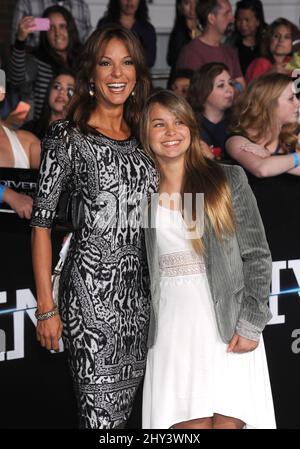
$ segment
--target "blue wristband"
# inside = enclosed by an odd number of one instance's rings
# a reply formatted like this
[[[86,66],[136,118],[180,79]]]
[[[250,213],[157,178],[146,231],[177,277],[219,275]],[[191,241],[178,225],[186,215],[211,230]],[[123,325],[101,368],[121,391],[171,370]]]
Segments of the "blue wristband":
[[[294,168],[298,167],[299,165],[299,157],[297,153],[295,152],[293,153],[292,154],[292,155],[294,159]]]
[[[3,195],[5,191],[7,188],[7,187],[1,184],[0,185],[0,205],[3,201]]]

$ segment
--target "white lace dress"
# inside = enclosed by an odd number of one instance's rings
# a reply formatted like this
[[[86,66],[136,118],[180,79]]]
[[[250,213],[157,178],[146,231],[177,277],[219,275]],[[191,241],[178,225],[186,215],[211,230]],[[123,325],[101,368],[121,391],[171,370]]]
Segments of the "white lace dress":
[[[227,345],[221,339],[217,329],[212,300],[203,261],[193,250],[190,241],[184,238],[185,226],[180,212],[159,207],[157,215],[157,234],[161,275],[161,294],[159,310],[157,342],[148,352],[143,398],[143,429],[168,428],[178,422],[199,418],[212,416],[216,413],[237,418],[245,422],[247,428],[276,428],[273,404],[263,338],[261,338],[258,348],[254,351],[242,354],[227,353]]]

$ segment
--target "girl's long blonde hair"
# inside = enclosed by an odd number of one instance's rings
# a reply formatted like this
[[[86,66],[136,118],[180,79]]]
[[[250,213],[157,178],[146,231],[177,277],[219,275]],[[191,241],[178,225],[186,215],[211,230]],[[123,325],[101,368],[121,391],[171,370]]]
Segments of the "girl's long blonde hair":
[[[288,75],[276,73],[269,73],[254,80],[248,87],[244,94],[240,96],[233,110],[232,117],[232,123],[230,131],[243,136],[255,142],[262,140],[269,136],[268,140],[265,145],[265,147],[278,137],[278,127],[276,115],[276,110],[278,107],[278,99],[286,87],[292,82],[292,78]],[[279,146],[287,153],[291,151],[298,141],[296,132],[298,128],[298,123],[293,123],[282,126],[279,135]]]
[[[185,193],[192,193],[192,219],[196,223],[196,200],[197,194],[204,193],[204,208],[205,216],[211,224],[217,237],[221,242],[225,235],[233,233],[234,229],[234,220],[231,196],[230,190],[226,176],[221,167],[213,161],[208,159],[204,156],[199,135],[198,126],[192,109],[185,99],[168,90],[161,90],[149,96],[142,113],[140,125],[140,139],[145,150],[152,158],[157,163],[156,157],[149,144],[149,135],[150,111],[154,104],[159,104],[170,111],[190,129],[191,141],[189,148],[185,154],[185,172],[182,184],[181,194],[183,199]],[[201,237],[192,240],[193,247],[199,254],[203,254],[204,250],[204,246]]]

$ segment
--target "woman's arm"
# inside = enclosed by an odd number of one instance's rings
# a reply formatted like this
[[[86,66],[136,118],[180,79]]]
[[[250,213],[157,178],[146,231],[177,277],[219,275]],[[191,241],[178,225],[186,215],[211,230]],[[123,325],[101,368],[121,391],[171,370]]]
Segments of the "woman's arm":
[[[6,188],[3,194],[3,202],[9,205],[11,209],[15,211],[20,218],[30,219],[32,214],[32,209],[33,201],[31,197],[22,193],[17,192],[10,188]]]
[[[8,70],[8,76],[9,80],[13,86],[18,86],[26,81],[26,52],[25,50],[26,40],[28,36],[34,29],[34,18],[30,16],[22,18],[18,26],[16,40],[12,48],[11,55],[9,59]]]
[[[29,151],[30,157],[30,167],[34,169],[38,169],[40,164],[40,162],[41,148],[39,139],[35,140],[30,143]]]
[[[262,146],[251,143],[248,139],[240,136],[233,136],[228,139],[226,143],[226,148],[231,157],[237,161],[248,171],[257,177],[261,178],[264,177],[269,177],[279,175],[283,173],[288,173],[300,176],[300,167],[295,168],[295,161],[292,154],[278,155],[273,157],[267,154],[267,151]]]
[[[38,313],[44,313],[54,309],[54,305],[52,297],[51,277],[52,267],[52,255],[51,230],[46,228],[37,228],[32,229],[32,257],[36,288],[37,298],[37,307]],[[37,326],[37,338],[43,347],[50,349],[59,350],[59,341],[62,331],[62,324],[59,315],[57,315],[42,321],[38,319]]]
[[[32,235],[32,252],[34,272],[37,291],[38,313],[42,314],[53,310],[53,306],[51,282],[52,259],[51,230],[55,218],[56,210],[60,195],[70,178],[72,171],[69,151],[71,144],[69,140],[68,148],[66,142],[69,136],[69,132],[67,128],[67,122],[62,122],[51,125],[43,142],[43,149],[36,194],[34,201],[31,224],[33,228]],[[58,350],[58,343],[61,333],[61,322],[59,317],[56,315],[42,321],[38,319],[37,332],[37,336],[42,346],[48,349],[53,349]]]
[[[26,150],[29,157],[30,167],[34,169],[38,169],[40,164],[41,146],[40,140],[32,133],[28,131],[24,130],[18,130],[17,135],[22,145]]]
[[[16,42],[12,48],[7,69],[8,73],[8,78],[12,86],[16,87],[20,85],[26,81],[26,60],[25,43]]]

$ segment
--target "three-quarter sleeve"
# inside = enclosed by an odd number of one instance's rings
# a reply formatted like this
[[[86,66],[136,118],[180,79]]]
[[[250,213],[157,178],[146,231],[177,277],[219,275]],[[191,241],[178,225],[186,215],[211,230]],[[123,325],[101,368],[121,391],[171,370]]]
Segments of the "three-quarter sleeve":
[[[70,136],[70,132],[67,127],[67,122],[59,122],[51,126],[47,134],[42,143],[42,156],[35,197],[34,202],[31,222],[31,226],[36,227],[42,227],[51,228],[54,220],[57,206],[61,192],[65,188],[72,173],[71,160],[71,148],[72,142]]]

